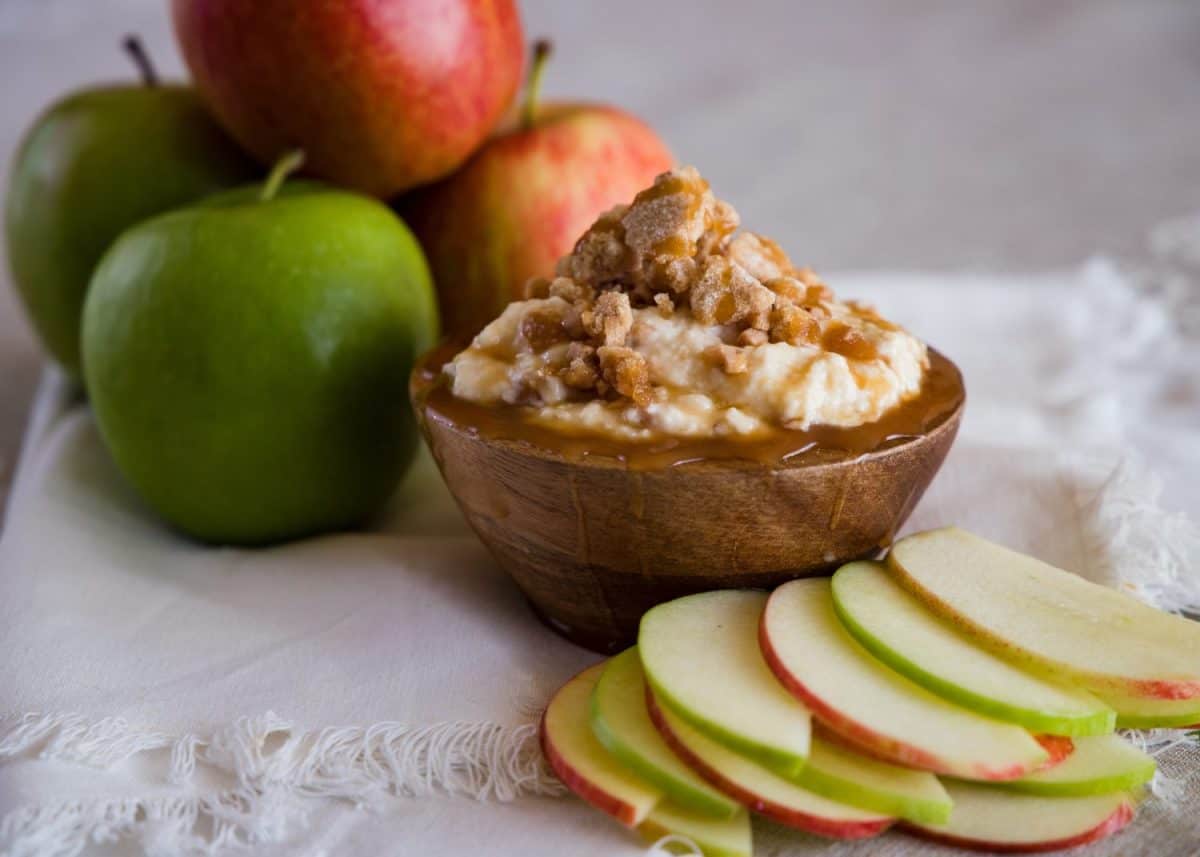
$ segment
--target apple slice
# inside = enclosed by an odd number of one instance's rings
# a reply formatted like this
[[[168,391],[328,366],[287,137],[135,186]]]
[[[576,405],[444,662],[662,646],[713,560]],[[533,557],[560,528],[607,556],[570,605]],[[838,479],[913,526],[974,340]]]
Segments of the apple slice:
[[[665,836],[673,835],[685,837],[695,843],[706,857],[752,857],[752,833],[748,813],[743,809],[732,817],[719,819],[689,812],[668,802],[664,802],[655,808],[637,830],[648,840],[653,841]]]
[[[542,749],[553,771],[568,788],[585,801],[630,827],[640,825],[663,797],[662,792],[634,775],[606,751],[593,734],[588,722],[591,696],[604,668],[602,663],[581,672],[556,692],[543,715],[540,732]]]
[[[590,724],[595,736],[612,755],[647,782],[659,788],[680,808],[719,818],[730,818],[742,810],[739,804],[707,783],[673,753],[655,727],[647,711],[645,681],[637,649],[630,648],[609,660],[595,688],[591,701]]]
[[[1079,796],[1127,792],[1148,782],[1154,775],[1156,768],[1155,760],[1116,735],[1076,738],[1074,752],[1061,763],[1018,780],[996,784],[1016,791],[1047,796]]]
[[[1200,696],[1200,623],[1161,612],[1123,593],[1099,585],[951,526],[906,537],[894,545],[887,560],[900,581],[931,609],[1003,655],[1092,690],[1161,699],[1192,699]]]
[[[1036,732],[1067,736],[1109,734],[1115,727],[1116,713],[1088,693],[1029,674],[976,644],[928,610],[888,574],[885,565],[871,562],[853,562],[838,569],[831,581],[835,609],[844,626],[867,650],[890,667],[943,698],[993,718],[1019,725]]]
[[[878,756],[904,765],[970,779],[1001,780],[1018,778],[1033,772],[1050,760],[1050,755],[1027,730],[987,718],[941,699],[875,660],[840,624],[834,611],[828,579],[801,579],[782,585],[771,595],[762,619],[761,642],[766,659],[780,681],[810,708],[825,726]]]
[[[1153,728],[1177,728],[1200,727],[1200,698],[1180,700],[1158,699],[1130,696],[1126,694],[1099,691],[1097,694],[1105,703],[1116,711],[1118,728],[1148,729]]]
[[[941,822],[949,819],[952,804],[943,786],[933,774],[896,765],[864,755],[835,741],[823,740],[819,731],[813,735],[808,762],[800,772],[790,779],[798,785],[824,797],[858,808],[920,822]]]
[[[651,697],[648,702],[652,718],[673,750],[707,779],[757,812],[779,823],[823,836],[842,839],[858,839],[877,835],[893,824],[894,818],[838,803],[811,792],[770,771],[705,735]]]
[[[1005,853],[1027,853],[1065,849],[1102,839],[1119,831],[1134,817],[1134,806],[1130,796],[1121,793],[1082,797],[1045,797],[1015,793],[1002,788],[962,782],[947,782],[946,787],[955,805],[951,820],[943,825],[905,823],[905,829],[921,837],[963,848]]]
[[[745,590],[724,590],[688,596],[654,607],[644,615],[640,624],[638,646],[647,680],[659,701],[710,737],[755,760],[781,771],[796,772],[802,768],[809,751],[811,718],[808,711],[778,683],[765,662],[757,642],[757,629],[767,598],[764,592]]]

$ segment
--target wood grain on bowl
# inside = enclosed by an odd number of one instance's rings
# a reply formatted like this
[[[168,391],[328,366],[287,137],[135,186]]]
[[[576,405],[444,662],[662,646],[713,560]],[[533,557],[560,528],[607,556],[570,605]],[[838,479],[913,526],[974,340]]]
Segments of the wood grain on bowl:
[[[732,587],[769,587],[800,576],[828,573],[849,560],[877,556],[907,518],[940,467],[957,433],[965,400],[961,376],[952,362],[932,350],[925,392],[876,424],[851,430],[824,429],[784,433],[758,445],[678,443],[645,449],[604,439],[570,438],[520,420],[520,408],[489,408],[456,400],[445,388],[438,370],[452,353],[442,348],[428,355],[412,376],[412,398],[426,439],[447,484],[471,526],[548,625],[575,642],[598,651],[613,652],[633,642],[641,615],[653,605],[693,592]]]

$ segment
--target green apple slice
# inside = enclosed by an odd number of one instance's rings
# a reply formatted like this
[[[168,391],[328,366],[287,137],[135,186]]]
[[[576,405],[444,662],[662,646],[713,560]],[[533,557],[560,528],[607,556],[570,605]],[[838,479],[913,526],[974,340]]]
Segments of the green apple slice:
[[[764,592],[745,590],[724,590],[688,596],[657,606],[643,615],[637,642],[647,680],[659,701],[710,737],[762,763],[793,773],[803,768],[810,747],[810,713],[779,684],[765,662],[757,642],[758,628],[767,597]]]
[[[1154,775],[1157,766],[1152,758],[1116,735],[1105,735],[1076,739],[1073,753],[1061,763],[1018,780],[996,784],[1016,791],[1047,796],[1079,796],[1127,792],[1148,782]]]
[[[752,833],[748,813],[743,809],[730,818],[719,819],[690,812],[665,801],[655,808],[639,827],[639,831],[649,842],[670,835],[685,837],[699,847],[705,857],[752,857]]]
[[[988,718],[945,701],[874,659],[842,626],[835,613],[828,579],[801,579],[782,585],[771,596],[762,619],[762,649],[778,679],[810,708],[823,725],[844,738],[876,755],[900,764],[969,779],[998,780],[1015,779],[1033,772],[1051,759],[1047,752],[1030,733],[1016,726]]]
[[[605,665],[599,664],[580,673],[564,685],[552,698],[542,718],[540,734],[543,751],[552,770],[569,789],[585,801],[630,827],[640,825],[663,797],[663,792],[639,778],[608,753],[593,734],[589,724],[591,697]]]
[[[1135,729],[1200,727],[1200,697],[1180,700],[1135,697],[1120,693],[1099,691],[1096,695],[1117,712],[1117,728],[1131,728]]]
[[[831,581],[835,609],[845,628],[874,656],[905,676],[943,698],[993,718],[1019,725],[1036,732],[1072,736],[1108,734],[1115,728],[1116,713],[1090,694],[1028,673],[975,644],[948,623],[934,615],[890,576],[884,565],[871,562],[853,562],[838,569]]]
[[[919,822],[942,822],[949,818],[952,806],[950,799],[938,778],[929,772],[896,765],[866,756],[832,741],[822,739],[818,733],[813,736],[807,765],[791,779],[797,784],[819,795],[859,808]]]
[[[673,753],[655,727],[647,711],[645,681],[637,649],[630,648],[609,660],[592,696],[590,719],[592,731],[605,749],[644,780],[659,788],[680,808],[720,818],[730,818],[739,812],[741,805],[707,783]]]
[[[852,839],[871,837],[881,833],[895,822],[893,817],[849,806],[818,795],[763,767],[724,745],[713,740],[665,707],[651,700],[650,704],[651,716],[672,749],[704,776],[756,812],[781,824],[831,838]]]
[[[936,825],[906,823],[904,828],[922,837],[962,848],[1003,852],[1033,852],[1065,849],[1102,839],[1119,831],[1134,817],[1134,806],[1130,796],[1121,793],[1081,797],[1046,797],[1022,794],[990,786],[960,782],[947,782],[947,789],[955,805],[949,823]]]
[[[931,609],[977,639],[987,642],[1000,654],[1095,691],[1117,692],[1128,696],[1178,700],[1200,698],[1200,623],[1161,612],[1123,593],[1096,584],[951,526],[906,537],[894,545],[887,560],[900,582]]]

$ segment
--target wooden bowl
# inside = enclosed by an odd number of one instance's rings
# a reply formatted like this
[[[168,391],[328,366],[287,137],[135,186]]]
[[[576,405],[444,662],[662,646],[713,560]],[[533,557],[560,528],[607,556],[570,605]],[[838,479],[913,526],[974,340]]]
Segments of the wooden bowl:
[[[446,483],[472,528],[522,591],[539,617],[560,635],[598,652],[613,652],[634,642],[640,617],[648,608],[681,595],[718,588],[771,587],[797,577],[829,573],[847,561],[877,556],[902,525],[943,463],[958,430],[965,400],[960,372],[942,355],[930,354],[948,367],[960,395],[918,435],[892,439],[874,451],[853,456],[803,456],[771,464],[738,459],[692,461],[671,466],[635,468],[615,457],[573,455],[519,438],[490,436],[430,405],[430,394],[440,386],[438,370],[451,353],[439,348],[413,372],[412,399],[422,430]]]

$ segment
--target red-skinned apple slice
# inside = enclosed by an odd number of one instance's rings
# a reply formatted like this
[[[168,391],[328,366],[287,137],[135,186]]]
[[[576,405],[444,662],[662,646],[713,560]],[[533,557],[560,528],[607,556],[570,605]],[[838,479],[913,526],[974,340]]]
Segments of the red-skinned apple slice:
[[[636,648],[631,648],[608,660],[592,696],[590,710],[590,722],[593,733],[608,752],[644,780],[662,790],[666,796],[682,809],[719,818],[731,818],[742,809],[738,803],[710,785],[677,757],[667,745],[651,720],[647,710],[644,674]]]
[[[1172,700],[1200,698],[1200,623],[1158,611],[1125,594],[1097,584],[954,527],[913,534],[893,545],[887,562],[899,581],[935,612],[1005,657],[1096,692]]]
[[[552,698],[542,718],[540,734],[543,751],[553,771],[570,790],[584,800],[627,826],[634,827],[645,821],[651,811],[663,798],[662,792],[641,780],[610,755],[594,736],[589,725],[589,712],[592,693],[605,664],[599,664],[580,673],[564,685]]]
[[[1200,698],[1182,700],[1156,699],[1099,691],[1096,695],[1117,712],[1117,728],[1147,729],[1152,728],[1200,728]]]
[[[1084,691],[1031,674],[978,645],[950,623],[937,616],[898,583],[881,563],[855,562],[839,568],[831,582],[835,611],[850,634],[878,659],[905,676],[947,700],[990,717],[1015,724],[1035,732],[1073,736],[1112,733],[1117,715],[1099,700]]]
[[[1106,794],[1129,791],[1147,783],[1154,775],[1156,768],[1155,760],[1116,735],[1086,737],[1075,739],[1075,750],[1061,763],[1018,780],[997,784],[1002,787],[1025,793],[1047,796],[1076,796]]]
[[[877,835],[892,825],[896,819],[835,802],[795,785],[707,736],[655,701],[651,695],[648,700],[651,717],[670,747],[688,764],[709,781],[756,812],[779,823],[823,836],[842,839],[859,839]]]
[[[1024,777],[1046,764],[1052,757],[1031,734],[1015,726],[989,719],[947,702],[875,660],[842,626],[835,615],[828,579],[802,579],[782,585],[771,596],[762,617],[760,640],[765,658],[779,680],[802,701],[825,726],[879,756],[903,765],[974,780],[1003,780]]]
[[[647,680],[660,703],[710,737],[752,759],[777,770],[794,773],[803,767],[809,750],[811,718],[808,711],[778,683],[765,662],[757,642],[757,629],[767,597],[762,591],[725,590],[688,596],[657,606],[646,613],[640,624],[638,646]]]
[[[643,836],[651,841],[670,835],[686,837],[698,846],[706,857],[752,857],[752,833],[748,814],[743,808],[732,817],[720,819],[689,812],[664,801],[656,807],[638,829]]]
[[[948,781],[946,785],[954,804],[951,820],[943,825],[905,823],[905,829],[921,837],[957,847],[1001,853],[1029,853],[1064,849],[1096,841],[1116,833],[1134,817],[1134,806],[1129,796],[1122,793],[1083,797],[1045,797],[1021,794],[992,786]]]

